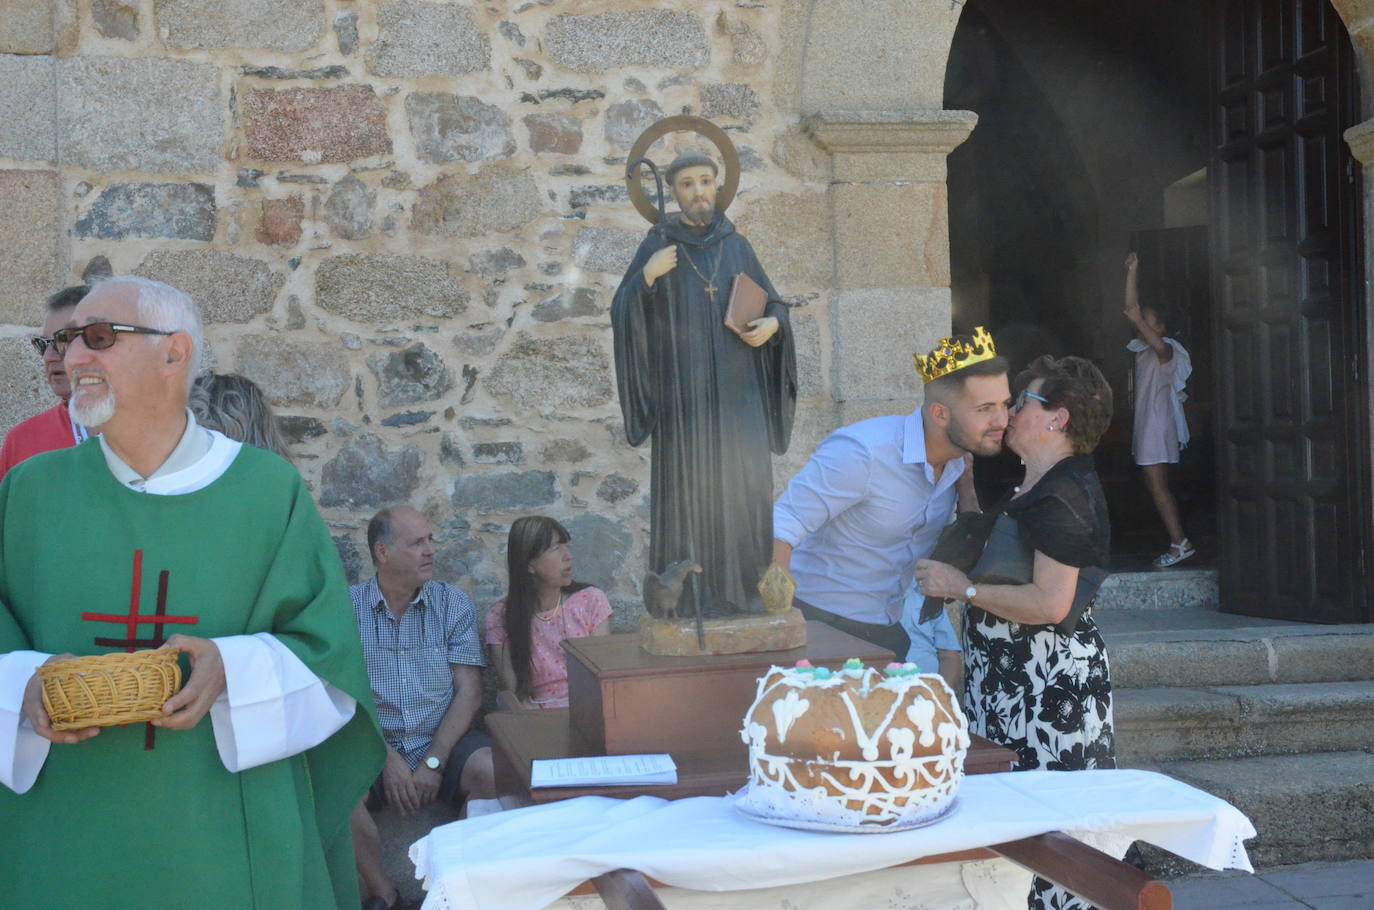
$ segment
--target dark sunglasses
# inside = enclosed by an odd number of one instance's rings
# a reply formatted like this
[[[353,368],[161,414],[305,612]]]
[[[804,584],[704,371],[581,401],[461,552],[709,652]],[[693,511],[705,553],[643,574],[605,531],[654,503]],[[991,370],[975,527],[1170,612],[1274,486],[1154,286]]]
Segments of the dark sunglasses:
[[[1029,390],[1023,390],[1018,397],[1015,404],[1014,409],[1019,412],[1025,405],[1026,399],[1030,398],[1040,402],[1046,405],[1050,404],[1048,399],[1038,394],[1030,392]]]
[[[65,328],[55,332],[51,340],[59,354],[65,354],[71,343],[80,337],[90,350],[101,350],[109,348],[114,345],[120,333],[170,336],[176,332],[138,326],[99,322],[89,324],[79,328]],[[39,339],[34,339],[36,346]]]
[[[46,350],[50,345],[55,347],[55,341],[51,338],[40,336],[35,336],[30,339],[32,345],[42,358],[45,354]]]

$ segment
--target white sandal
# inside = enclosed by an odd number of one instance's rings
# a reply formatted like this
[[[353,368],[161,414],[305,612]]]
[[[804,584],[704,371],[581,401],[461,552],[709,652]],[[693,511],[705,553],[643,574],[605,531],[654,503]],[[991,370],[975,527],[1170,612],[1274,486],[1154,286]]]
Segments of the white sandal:
[[[1186,538],[1181,544],[1170,544],[1169,550],[1157,557],[1152,564],[1155,568],[1166,568],[1174,566],[1194,555],[1196,550]]]

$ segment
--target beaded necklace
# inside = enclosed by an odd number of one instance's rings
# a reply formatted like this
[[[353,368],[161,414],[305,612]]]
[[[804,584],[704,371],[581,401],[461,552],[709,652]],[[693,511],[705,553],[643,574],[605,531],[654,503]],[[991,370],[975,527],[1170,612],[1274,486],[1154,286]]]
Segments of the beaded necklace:
[[[552,622],[559,614],[564,601],[564,595],[560,593],[558,601],[554,610],[548,612],[547,616],[537,611],[534,615],[535,619],[544,622]]]
[[[710,268],[710,277],[702,273],[690,256],[685,248],[679,245],[681,258],[685,258],[692,271],[701,279],[705,286],[705,290],[711,303],[714,304],[717,288],[714,282],[723,255],[724,245],[718,244],[718,249]]]

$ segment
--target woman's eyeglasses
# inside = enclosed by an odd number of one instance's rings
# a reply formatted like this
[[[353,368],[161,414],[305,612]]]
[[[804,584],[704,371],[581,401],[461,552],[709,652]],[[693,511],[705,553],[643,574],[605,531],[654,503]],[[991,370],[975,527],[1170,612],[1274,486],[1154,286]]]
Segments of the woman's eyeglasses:
[[[56,331],[49,341],[56,349],[59,354],[64,354],[70,345],[77,337],[81,337],[86,346],[92,350],[104,350],[114,345],[119,334],[125,333],[168,336],[176,333],[173,332],[138,326],[100,322],[88,324],[79,328],[66,328]],[[36,347],[41,339],[32,339]]]
[[[1036,400],[1045,405],[1049,404],[1048,399],[1038,394],[1030,392],[1029,390],[1023,390],[1018,397],[1015,404],[1015,410],[1019,412],[1025,405],[1027,398]]]

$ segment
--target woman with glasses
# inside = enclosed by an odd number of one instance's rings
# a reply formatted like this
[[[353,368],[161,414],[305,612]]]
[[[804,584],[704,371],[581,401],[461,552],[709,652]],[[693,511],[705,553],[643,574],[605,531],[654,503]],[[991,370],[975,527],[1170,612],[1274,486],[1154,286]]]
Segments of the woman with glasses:
[[[967,602],[964,706],[972,731],[1018,752],[1020,769],[1077,770],[1115,767],[1109,670],[1105,647],[1091,616],[1091,603],[1105,574],[1110,532],[1104,496],[1091,455],[1112,417],[1112,391],[1102,374],[1091,362],[1079,357],[1040,357],[1016,379],[1021,392],[1006,432],[1006,443],[1025,463],[1025,479],[996,507],[997,523],[982,558],[969,574],[945,563],[921,560],[915,574],[922,594]],[[1061,908],[1087,906],[1043,879],[1035,879],[1030,906]],[[970,575],[997,583],[970,581]]]

